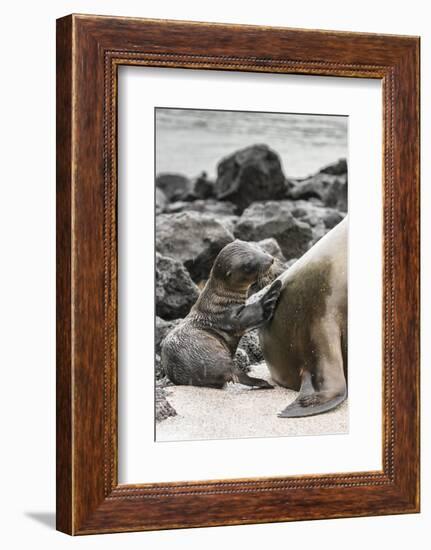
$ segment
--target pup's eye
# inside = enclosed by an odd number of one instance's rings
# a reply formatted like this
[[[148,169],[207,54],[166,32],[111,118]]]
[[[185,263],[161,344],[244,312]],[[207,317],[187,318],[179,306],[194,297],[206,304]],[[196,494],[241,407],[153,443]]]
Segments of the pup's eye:
[[[231,275],[231,271],[228,271],[226,274],[227,277],[230,277]]]

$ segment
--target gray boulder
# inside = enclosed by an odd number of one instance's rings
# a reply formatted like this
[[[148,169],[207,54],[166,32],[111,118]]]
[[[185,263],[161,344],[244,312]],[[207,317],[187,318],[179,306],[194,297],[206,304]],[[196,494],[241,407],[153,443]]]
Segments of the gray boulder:
[[[301,256],[308,248],[313,236],[312,231],[308,223],[301,221],[293,216],[291,210],[291,203],[288,201],[267,201],[265,202],[254,203],[244,211],[235,228],[234,234],[237,238],[248,241],[257,241],[271,237],[275,238],[284,256],[287,260],[292,258]]]
[[[240,348],[237,348],[234,358],[233,357],[233,362],[236,367],[243,372],[247,373],[250,369],[250,360],[245,350]]]
[[[189,200],[193,199],[192,184],[191,180],[181,174],[169,173],[163,173],[156,176],[156,188],[162,190],[169,202],[181,200]]]
[[[331,229],[337,225],[346,215],[333,208],[318,205],[310,201],[299,200],[291,203],[291,209],[292,215],[296,218],[306,222],[313,228],[322,222],[327,229]]]
[[[220,161],[217,167],[217,179],[215,185],[216,194],[218,199],[231,201],[237,206],[240,212],[253,202],[270,199],[281,199],[285,197],[287,190],[285,178],[283,173],[279,156],[266,145],[254,145],[238,151]]]
[[[346,159],[342,158],[343,159],[340,159],[336,162],[329,165],[320,170],[320,173],[324,173],[334,175],[340,175],[347,174],[348,169],[347,168],[347,163]]]
[[[228,201],[218,201],[214,199],[203,200],[199,199],[190,202],[184,201],[178,201],[168,205],[165,210],[166,213],[193,212],[198,212],[210,216],[214,219],[222,224],[228,231],[233,232],[234,227],[239,218],[234,214],[236,209],[235,205]]]
[[[327,212],[324,216],[323,221],[327,229],[331,229],[340,223],[344,218],[346,213],[345,212],[341,212],[338,210],[330,208],[327,208]]]
[[[324,202],[326,206],[336,208],[343,212],[347,213],[348,207],[348,182],[347,175],[338,177],[328,190],[324,198]]]
[[[296,258],[292,258],[284,264],[284,266],[285,270],[289,269],[291,266],[295,264],[298,259]]]
[[[154,363],[155,369],[155,374],[156,380],[160,380],[164,378],[166,374],[163,367],[161,359],[160,353],[156,353],[155,356],[155,365]]]
[[[309,201],[300,200],[292,203],[292,214],[297,218],[309,224],[313,233],[312,246],[331,229],[341,222],[345,215],[345,214],[335,209],[318,205]]]
[[[199,199],[206,199],[215,197],[215,182],[208,179],[206,172],[202,172],[198,177],[192,180],[192,191],[194,196]]]
[[[347,212],[347,193],[348,189],[347,182],[347,174],[336,175],[320,172],[320,173],[295,183],[288,192],[289,198],[296,200],[301,199],[307,200],[311,198],[317,198],[326,206],[334,207],[344,212]]]
[[[262,362],[264,359],[259,340],[258,331],[255,329],[244,334],[241,339],[239,343],[238,348],[244,351],[247,355],[249,359],[251,364],[256,364]]]
[[[223,202],[212,199],[204,200],[198,199],[190,202],[186,201],[177,201],[172,203],[167,206],[166,211],[168,213],[176,213],[188,211],[192,211],[215,216],[216,217],[220,217],[229,216],[227,217],[235,216],[235,205],[227,200]]]
[[[164,339],[169,333],[172,329],[176,327],[183,319],[167,320],[163,319],[160,317],[156,316],[155,323],[155,350],[156,354],[161,354],[161,344]]]
[[[192,279],[197,282],[207,279],[215,258],[222,248],[234,240],[233,234],[220,222],[208,215],[195,212],[185,212],[174,214],[163,214],[156,217],[156,251],[163,255],[172,257],[183,263],[191,275]]]
[[[185,317],[199,296],[199,291],[189,274],[180,261],[169,257],[165,257],[156,252],[156,276],[155,281],[156,293],[156,315],[165,319],[176,319]]]
[[[161,359],[161,355],[159,354],[155,354],[155,372],[156,384],[161,386],[162,387],[172,386],[173,384],[172,383],[167,376]]]
[[[312,246],[322,238],[328,231],[328,229],[323,225],[325,224],[321,223],[313,227],[313,239],[311,243],[311,247]]]
[[[166,196],[162,190],[156,187],[155,200],[155,204],[156,214],[158,214],[164,211],[168,203]]]
[[[177,415],[176,411],[172,406],[167,399],[167,392],[165,388],[160,386],[156,385],[155,396],[155,412],[156,422],[160,422],[164,420],[169,417]]]
[[[257,241],[257,245],[265,252],[269,254],[282,262],[286,261],[279,245],[276,239],[271,237],[271,238],[264,239],[258,242]]]

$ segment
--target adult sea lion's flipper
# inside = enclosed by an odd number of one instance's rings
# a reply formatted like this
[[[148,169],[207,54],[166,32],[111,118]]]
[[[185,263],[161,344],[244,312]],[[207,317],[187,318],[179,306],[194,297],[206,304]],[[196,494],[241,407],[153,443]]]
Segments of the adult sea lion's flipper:
[[[298,397],[280,413],[278,415],[279,418],[291,418],[311,416],[323,413],[332,410],[342,403],[347,398],[347,391],[345,387],[338,392],[330,391],[316,391],[313,386],[310,372],[304,372],[302,375],[302,381],[300,391]]]

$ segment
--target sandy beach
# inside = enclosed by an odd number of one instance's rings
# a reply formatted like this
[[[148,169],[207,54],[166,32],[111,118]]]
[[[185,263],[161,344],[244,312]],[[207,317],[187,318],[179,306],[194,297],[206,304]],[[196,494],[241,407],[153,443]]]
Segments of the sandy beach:
[[[179,414],[156,424],[156,441],[168,441],[264,437],[275,437],[307,435],[339,434],[348,432],[348,406],[346,402],[334,410],[324,414],[305,418],[280,419],[276,414],[296,398],[297,392],[277,386],[272,390],[255,390],[239,384],[230,384],[223,390],[185,386],[173,386],[167,388],[169,401]],[[272,383],[269,372],[264,362],[252,368],[250,375],[266,379]]]

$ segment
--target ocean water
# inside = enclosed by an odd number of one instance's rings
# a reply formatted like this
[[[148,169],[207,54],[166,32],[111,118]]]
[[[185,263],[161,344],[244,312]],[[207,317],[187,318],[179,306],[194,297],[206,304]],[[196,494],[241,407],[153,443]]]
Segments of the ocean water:
[[[344,116],[305,114],[275,113],[156,108],[156,174],[163,172],[177,172],[193,178],[205,170],[212,179],[216,176],[217,164],[221,159],[237,150],[254,144],[265,143],[280,155],[285,176],[294,178],[305,177],[314,173],[325,166],[348,155],[348,117]]]

